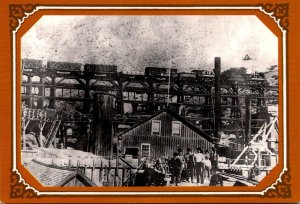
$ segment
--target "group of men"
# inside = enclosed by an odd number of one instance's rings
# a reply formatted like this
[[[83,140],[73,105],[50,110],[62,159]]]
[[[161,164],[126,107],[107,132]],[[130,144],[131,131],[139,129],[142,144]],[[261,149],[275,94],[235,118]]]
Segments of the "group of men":
[[[187,148],[184,155],[182,149],[178,149],[178,151],[173,153],[173,157],[169,161],[169,167],[171,175],[172,182],[176,185],[183,181],[190,182],[194,183],[194,177],[196,177],[197,184],[204,184],[204,177],[206,173],[208,180],[211,174],[217,170],[218,162],[218,156],[214,148],[210,153],[207,149],[204,153],[201,147],[197,147],[197,151],[194,155],[191,148]]]

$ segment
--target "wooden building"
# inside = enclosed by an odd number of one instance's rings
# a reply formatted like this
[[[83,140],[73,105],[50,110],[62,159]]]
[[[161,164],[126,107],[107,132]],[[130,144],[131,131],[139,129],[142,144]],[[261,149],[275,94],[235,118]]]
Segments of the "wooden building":
[[[34,159],[33,159],[26,165],[25,166],[32,175],[44,186],[54,186],[61,187],[66,186],[64,187],[75,186],[85,186],[92,187],[90,186],[95,186],[97,185],[93,182],[85,175],[82,172],[75,168],[66,167],[46,164],[41,162]]]
[[[188,147],[195,153],[197,147],[202,147],[203,151],[207,150],[210,152],[214,144],[212,138],[208,135],[190,123],[185,119],[169,109],[165,109],[155,114],[146,120],[121,133],[118,138],[123,140],[119,145],[124,154],[132,154],[134,158],[139,155],[142,157],[147,157],[155,159],[158,158],[163,158],[172,157],[173,153],[177,151],[179,147],[185,152]]]

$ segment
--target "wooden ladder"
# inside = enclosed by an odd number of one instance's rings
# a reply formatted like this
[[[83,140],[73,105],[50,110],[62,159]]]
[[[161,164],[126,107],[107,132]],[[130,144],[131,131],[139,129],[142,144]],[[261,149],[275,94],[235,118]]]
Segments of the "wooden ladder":
[[[45,146],[47,148],[52,144],[56,136],[58,130],[61,123],[61,120],[57,120],[53,121],[53,122],[49,132],[47,136],[47,140]]]

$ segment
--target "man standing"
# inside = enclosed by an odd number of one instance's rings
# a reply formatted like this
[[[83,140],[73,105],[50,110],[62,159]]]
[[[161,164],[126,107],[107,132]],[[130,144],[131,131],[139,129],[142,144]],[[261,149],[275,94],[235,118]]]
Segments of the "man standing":
[[[254,166],[249,170],[249,173],[248,180],[251,180],[258,181],[258,175],[260,174],[260,170],[258,166],[257,162],[254,162]]]
[[[178,158],[179,162],[178,163],[180,166],[179,182],[181,181],[183,170],[184,169],[186,164],[185,161],[185,160],[182,149],[178,149]]]
[[[182,151],[180,148],[178,151],[179,152],[174,155],[176,155],[174,161],[174,178],[176,186],[181,182],[181,176],[184,164],[185,163]]]
[[[212,151],[210,155],[210,159],[212,167],[212,169],[217,169],[218,167],[218,155],[215,148],[212,148]]]
[[[175,183],[176,179],[175,178],[176,171],[174,170],[176,169],[175,160],[178,155],[177,151],[176,153],[175,151],[173,154],[173,157],[169,159],[169,164],[168,162],[169,166],[169,171],[171,174],[171,183]]]
[[[191,153],[191,149],[189,148],[187,148],[187,153],[184,155],[186,164],[186,180],[193,183],[194,166],[195,162],[195,158],[193,154]],[[191,181],[190,180],[191,177]]]
[[[204,162],[205,158],[203,154],[203,149],[202,151],[201,147],[198,147],[197,149],[197,153],[193,156],[195,156],[195,166],[197,181],[198,184],[199,182],[199,177],[201,181],[201,184],[205,183],[204,182]]]
[[[208,150],[205,150],[204,155],[206,159],[206,157],[210,158],[210,154]]]
[[[204,168],[207,173],[207,178],[209,179],[210,178],[211,166],[211,161],[210,161],[208,156],[205,155],[204,165],[205,167]]]

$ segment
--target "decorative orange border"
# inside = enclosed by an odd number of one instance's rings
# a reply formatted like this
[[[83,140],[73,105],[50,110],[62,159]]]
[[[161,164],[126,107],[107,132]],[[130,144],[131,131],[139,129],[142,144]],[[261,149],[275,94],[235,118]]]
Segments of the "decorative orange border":
[[[188,10],[188,15],[217,15],[251,15],[249,14],[255,15],[259,18],[278,36],[279,42],[279,50],[282,52],[283,37],[281,32],[277,25],[270,17],[264,19],[265,15],[262,11],[247,9],[248,8],[236,12],[234,9],[215,9],[212,11],[204,9],[206,8],[192,10],[186,9],[187,11],[167,9],[160,9],[156,10],[150,9],[148,10],[141,8],[134,10],[131,8],[124,10],[121,8],[116,7],[117,10],[97,9],[96,6],[94,11],[89,10],[88,13],[82,8],[73,8],[71,11],[59,8],[55,9],[49,9],[52,7],[36,11],[37,9],[36,5],[26,4],[28,5],[10,5],[12,15],[17,13],[20,19],[19,23],[23,21],[23,25],[12,23],[14,29],[13,32],[17,30],[16,35],[16,70],[17,68],[16,77],[17,81],[20,82],[21,70],[19,66],[20,57],[21,37],[38,19],[44,15],[50,15],[54,12],[57,16],[58,14],[69,15],[139,15],[140,13],[143,15],[185,15]],[[20,160],[20,132],[16,131],[16,142],[17,146],[16,151],[16,159],[17,169],[24,177],[25,181],[31,181],[29,185],[35,186],[34,188],[39,191],[35,196],[44,195],[44,191],[48,192],[61,191],[67,193],[76,191],[79,195],[83,191],[88,191],[92,192],[99,191],[103,191],[102,195],[107,195],[104,192],[111,194],[111,192],[119,192],[118,195],[122,195],[122,192],[127,192],[131,191],[145,195],[149,189],[142,187],[129,187],[125,189],[120,187],[98,188],[89,188],[89,189],[77,187],[76,189],[72,188],[44,187],[39,184],[35,184],[32,180],[35,180],[21,164]],[[284,165],[283,162],[283,134],[281,129],[280,145],[280,153],[279,158],[281,158],[278,166],[269,174],[267,178],[256,187],[252,188],[248,187],[236,187],[235,191],[240,191],[241,193],[249,191],[249,194],[254,191],[265,189],[274,183],[282,171]],[[269,4],[265,6],[270,13],[274,12],[278,16],[274,16],[276,20],[280,20],[281,23],[287,27],[287,21],[283,21],[278,17],[286,18],[288,8],[288,4],[279,4],[275,6]],[[158,192],[167,192],[174,191],[178,194],[185,192],[197,191],[199,189],[183,187],[176,189],[170,187],[158,188],[150,190]],[[20,130],[19,116],[20,96],[19,90],[20,84],[18,83],[16,87],[17,92],[16,96],[17,100],[17,122],[16,120],[17,130]],[[229,191],[225,188],[219,189],[208,187],[200,189],[205,192],[214,191],[218,192]],[[283,72],[282,63],[279,63],[279,78],[283,79],[282,72]],[[284,195],[276,189],[271,192],[276,192],[278,196],[290,197],[290,194]],[[34,13],[29,17],[37,17],[32,21],[29,19],[24,20],[30,13]],[[282,101],[282,88],[279,90],[280,96],[280,101]],[[282,53],[279,56],[279,61],[282,62]],[[29,188],[29,191],[24,190],[24,194],[33,190]],[[281,88],[282,86],[282,80],[278,80]],[[282,113],[281,115],[280,125],[282,128]],[[228,192],[224,192],[223,196],[229,193]],[[279,104],[282,108],[282,102]],[[283,112],[281,107],[280,113]],[[285,187],[289,185],[281,185]],[[270,177],[273,180],[270,182]],[[290,192],[287,187],[287,192]],[[269,179],[268,183],[265,181]]]
[[[210,191],[229,191],[233,191],[250,192],[265,189],[268,184],[272,184],[278,177],[284,166],[281,162],[275,168],[259,185],[253,188],[247,187],[202,187],[201,190],[207,192],[207,195],[193,195],[189,193],[193,187],[190,188],[184,187],[176,189],[177,195],[174,192],[174,188],[160,187],[150,188],[152,192],[157,192],[157,195],[118,195],[118,192],[130,192],[134,188],[128,187],[125,189],[121,187],[94,188],[65,188],[43,187],[20,165],[20,156],[17,156],[17,167],[18,171],[11,171],[13,164],[8,158],[12,158],[11,141],[9,136],[12,135],[11,124],[12,120],[8,120],[0,125],[6,124],[5,132],[6,138],[3,143],[7,145],[3,156],[7,155],[6,160],[0,161],[7,166],[1,169],[4,174],[11,177],[4,177],[3,182],[3,186],[5,190],[0,190],[6,202],[50,202],[57,201],[58,196],[60,202],[72,202],[76,196],[76,202],[175,202],[201,202],[199,201],[214,202],[222,201],[231,202],[239,202],[252,200],[260,202],[291,201],[299,198],[295,190],[300,185],[292,181],[298,177],[293,173],[297,168],[292,158],[294,158],[291,151],[287,152],[288,156],[288,169],[292,169],[292,172],[286,171],[281,176],[277,183],[263,195],[233,195],[229,194],[215,195],[209,194]],[[32,15],[23,22],[16,35],[17,64],[20,64],[20,37],[43,15],[75,15],[80,13],[82,15],[176,15],[242,15],[253,15],[253,10],[240,10],[236,9],[223,11],[219,10],[194,10],[185,9],[175,10],[164,9],[163,11],[157,10],[131,9],[125,10],[49,10],[45,9]],[[267,3],[243,4],[236,2],[230,5],[226,4],[211,5],[203,4],[201,6],[229,6],[236,7],[261,6],[265,12],[270,14],[270,17],[260,11],[254,14],[270,28],[281,39],[282,34],[273,20],[279,21],[280,26],[288,33],[287,67],[290,68],[290,34],[295,28],[291,16],[295,15],[291,11],[291,5],[297,4],[293,1],[282,3]],[[9,10],[3,13],[9,14],[5,19],[9,16],[9,34],[16,30],[24,19],[38,6],[47,5],[41,4],[13,4],[8,6]],[[81,192],[88,191],[97,192],[101,191],[104,192],[111,191],[117,193],[114,195],[79,195],[55,195],[55,191],[70,191]],[[1,84],[6,84],[4,91],[8,91],[13,92],[12,81],[11,76],[7,78],[1,78]],[[11,60],[4,62],[7,66],[8,73],[12,74],[12,66],[9,66],[14,59],[11,52],[7,52],[6,61],[11,56]],[[53,195],[38,194],[31,188],[24,184],[26,181],[40,191],[52,192]],[[283,106],[282,90],[283,76],[279,75],[280,108]],[[179,1],[171,5],[184,7],[197,6],[201,7],[192,1],[188,6]],[[17,82],[16,87],[20,87],[20,68],[18,65],[16,74]],[[6,107],[12,107],[12,98],[7,97],[7,101],[6,106],[1,106],[1,116],[2,110]],[[16,96],[17,102],[17,107],[20,107],[20,88],[17,88]],[[295,135],[288,130],[288,143],[290,149],[291,145],[291,137],[295,138]],[[138,192],[149,191],[148,187],[138,187],[133,190]],[[282,73],[282,55],[279,55],[279,72]],[[12,119],[12,110],[6,109],[8,119]],[[20,123],[18,119],[20,115],[17,110],[17,130],[20,130]],[[173,193],[170,195],[159,195],[161,191]],[[116,4],[109,5],[105,1],[102,6],[121,6]],[[17,140],[17,152],[20,152],[20,141]],[[134,5],[128,2],[127,6],[152,6],[150,5]],[[280,127],[282,127],[282,108],[280,114]],[[283,141],[282,135],[284,134],[280,128],[280,140]],[[279,45],[279,51],[283,50],[282,41]],[[88,6],[97,6],[91,2]],[[283,148],[280,144],[280,152],[283,152]],[[290,80],[289,69],[288,71],[288,80]],[[170,6],[157,4],[156,6]],[[290,91],[290,87],[287,83],[288,91]],[[284,155],[280,155],[280,162]],[[64,5],[67,6],[74,6],[74,4]],[[23,177],[20,179],[19,171]],[[186,193],[180,195],[180,192]],[[8,41],[5,45],[9,45]]]

